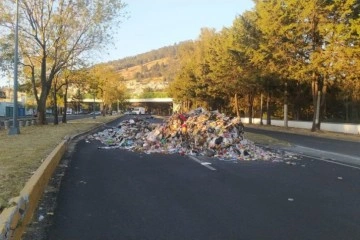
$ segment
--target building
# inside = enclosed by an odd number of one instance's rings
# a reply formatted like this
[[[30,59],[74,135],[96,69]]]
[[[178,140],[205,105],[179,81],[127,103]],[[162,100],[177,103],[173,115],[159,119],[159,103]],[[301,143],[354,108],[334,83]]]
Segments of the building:
[[[0,117],[11,118],[13,115],[13,98],[12,89],[10,88],[2,88],[0,91]],[[26,94],[22,93],[21,92],[18,96],[18,115],[19,117],[26,116],[25,106],[25,102]]]

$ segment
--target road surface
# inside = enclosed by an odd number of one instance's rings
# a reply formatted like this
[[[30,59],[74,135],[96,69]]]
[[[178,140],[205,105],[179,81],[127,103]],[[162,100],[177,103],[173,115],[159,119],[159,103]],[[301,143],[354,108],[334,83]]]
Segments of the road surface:
[[[43,208],[35,218],[43,216],[44,220],[39,221],[39,225],[43,224],[47,225],[43,239],[55,240],[110,239],[172,240],[195,239],[201,240],[242,239],[307,240],[332,239],[360,239],[360,169],[338,165],[306,157],[280,162],[260,161],[238,162],[199,158],[193,159],[186,156],[154,154],[150,155],[115,149],[107,150],[99,149],[100,143],[81,140],[76,146],[65,167],[66,171],[57,196],[57,206],[53,212]],[[30,234],[24,239],[35,239]]]
[[[305,155],[315,157],[322,160],[332,161],[337,162],[341,164],[346,164],[354,166],[360,166],[360,141],[353,140],[335,139],[328,138],[319,136],[311,136],[304,134],[293,133],[277,131],[268,130],[248,125],[246,128],[246,132],[248,132],[266,135],[281,140],[289,142],[292,146],[287,148],[283,147],[282,148],[289,151],[293,151]]]

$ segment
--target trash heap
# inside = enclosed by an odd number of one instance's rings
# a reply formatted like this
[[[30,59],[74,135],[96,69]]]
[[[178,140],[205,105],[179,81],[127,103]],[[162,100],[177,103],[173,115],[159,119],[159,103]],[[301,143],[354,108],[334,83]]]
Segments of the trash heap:
[[[278,156],[257,146],[252,142],[244,138],[244,127],[239,118],[227,116],[216,111],[206,111],[202,107],[185,114],[174,114],[162,124],[153,124],[141,118],[135,118],[123,121],[115,128],[107,129],[101,132],[91,135],[88,140],[99,140],[105,145],[100,149],[108,149],[119,148],[148,153],[165,153],[169,154],[176,153],[183,155],[201,155],[209,157],[216,157],[221,159],[240,160],[272,160]]]

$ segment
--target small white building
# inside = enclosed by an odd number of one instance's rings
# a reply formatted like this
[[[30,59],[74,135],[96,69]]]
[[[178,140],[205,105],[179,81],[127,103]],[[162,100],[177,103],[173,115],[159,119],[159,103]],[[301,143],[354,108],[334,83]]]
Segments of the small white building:
[[[12,117],[13,115],[13,105],[15,105],[11,102],[0,102],[0,117]],[[18,116],[25,116],[26,114],[24,106],[20,105],[18,105]]]

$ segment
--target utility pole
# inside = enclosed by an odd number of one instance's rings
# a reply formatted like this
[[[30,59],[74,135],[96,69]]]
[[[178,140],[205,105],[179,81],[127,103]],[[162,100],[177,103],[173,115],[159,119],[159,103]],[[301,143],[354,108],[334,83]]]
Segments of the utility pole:
[[[18,104],[17,100],[18,82],[18,33],[19,5],[18,0],[16,0],[16,16],[15,35],[15,47],[14,66],[14,83],[13,102],[13,122],[12,126],[9,130],[8,134],[11,135],[15,135],[20,134],[20,132],[18,120]]]

